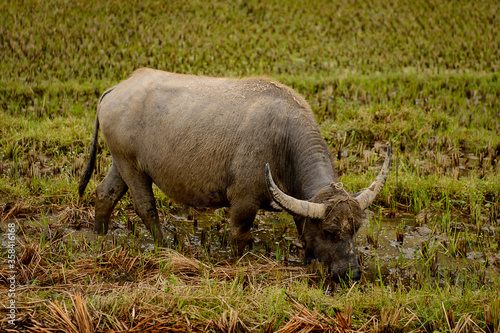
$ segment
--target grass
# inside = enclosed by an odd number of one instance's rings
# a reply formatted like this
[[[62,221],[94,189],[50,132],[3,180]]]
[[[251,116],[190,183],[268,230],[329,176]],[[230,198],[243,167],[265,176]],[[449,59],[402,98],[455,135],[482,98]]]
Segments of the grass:
[[[498,291],[487,286],[475,287],[470,280],[456,289],[451,282],[443,285],[430,283],[429,272],[421,275],[425,282],[412,287],[371,284],[335,285],[328,295],[323,292],[315,276],[307,273],[304,268],[283,265],[275,261],[248,254],[234,264],[202,262],[169,249],[159,249],[143,252],[131,245],[89,240],[64,231],[65,224],[43,221],[39,224],[27,222],[21,224],[20,249],[18,267],[19,291],[18,302],[23,305],[19,323],[31,327],[65,327],[72,331],[144,330],[151,331],[164,327],[200,331],[205,329],[228,331],[237,327],[255,331],[274,331],[291,332],[301,328],[319,329],[323,327],[333,330],[362,331],[390,329],[446,329],[446,317],[452,313],[457,323],[462,319],[469,328],[498,323],[498,315],[492,311],[499,296]]]
[[[301,330],[326,331],[499,331],[500,201],[500,82],[498,4],[487,1],[391,1],[317,1],[312,5],[301,0],[273,1],[144,1],[139,4],[118,2],[54,1],[0,2],[0,180],[0,230],[5,233],[7,223],[17,223],[18,327],[75,331],[152,331],[159,330],[292,332]],[[178,251],[143,248],[148,236],[132,211],[132,201],[127,194],[112,217],[124,235],[100,239],[84,231],[92,229],[93,190],[107,172],[111,159],[102,139],[96,172],[83,199],[77,197],[77,183],[87,157],[97,101],[101,93],[143,66],[181,73],[235,77],[269,75],[299,91],[310,104],[334,156],[341,181],[352,193],[371,184],[383,157],[384,144],[392,141],[395,156],[390,178],[372,208],[376,215],[368,227],[373,241],[358,238],[358,248],[368,247],[363,264],[377,268],[376,278],[351,285],[332,285],[321,270],[290,265],[297,252],[289,238],[294,227],[287,215],[259,219],[275,219],[273,236],[239,261],[220,256],[218,250],[227,248],[227,219],[223,211],[211,212],[206,227],[194,227],[193,210],[187,212],[155,189],[159,210],[175,232],[171,243]],[[403,250],[422,226],[431,232],[407,252],[385,259],[385,237],[397,239]],[[7,294],[6,251],[1,250],[0,295]],[[411,221],[393,226],[384,222],[402,216],[411,216]],[[195,246],[200,229],[205,230],[201,248]],[[190,214],[189,222],[176,220],[179,214]],[[0,318],[0,328],[8,328],[6,316]]]

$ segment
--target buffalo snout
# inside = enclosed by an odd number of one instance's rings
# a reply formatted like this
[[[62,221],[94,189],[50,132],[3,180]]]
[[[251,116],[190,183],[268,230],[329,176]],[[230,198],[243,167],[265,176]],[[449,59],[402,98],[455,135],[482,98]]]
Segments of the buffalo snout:
[[[328,268],[329,274],[333,281],[337,282],[344,281],[357,281],[361,279],[361,269],[358,260],[357,251],[352,237],[347,237],[342,240],[338,239],[334,240],[317,238],[315,242],[309,242],[308,247],[306,251],[305,262],[307,264],[315,260],[323,262],[324,266]]]
[[[335,268],[330,268],[330,273],[333,281],[338,282],[342,281],[346,281],[350,282],[359,281],[361,278],[361,271],[358,264],[354,266],[351,266],[347,269],[339,270],[335,270]]]

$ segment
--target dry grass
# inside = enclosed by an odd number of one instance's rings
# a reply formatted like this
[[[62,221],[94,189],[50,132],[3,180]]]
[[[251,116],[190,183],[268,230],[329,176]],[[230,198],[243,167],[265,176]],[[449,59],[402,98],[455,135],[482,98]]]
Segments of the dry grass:
[[[162,249],[153,253],[139,253],[134,255],[128,248],[122,247],[107,249],[102,245],[96,258],[83,258],[69,262],[53,250],[62,239],[58,239],[40,246],[38,243],[20,244],[19,251],[20,255],[18,281],[20,286],[17,291],[23,303],[17,331],[54,331],[83,332],[106,331],[123,332],[166,331],[170,332],[201,331],[212,328],[222,331],[249,331],[234,309],[223,313],[216,319],[211,319],[204,322],[191,322],[188,317],[174,316],[169,305],[163,308],[162,303],[173,303],[163,289],[173,281],[179,285],[179,293],[188,298],[196,289],[202,280],[233,283],[237,282],[253,292],[258,292],[265,285],[285,285],[291,282],[308,276],[303,268],[295,267],[286,267],[262,257],[250,258],[250,253],[236,264],[225,263],[215,266],[210,266],[192,258],[187,257],[171,249]],[[7,264],[0,267],[0,278],[3,287],[7,285]],[[125,310],[116,297],[136,298]],[[148,299],[158,297],[163,301],[150,305]],[[0,318],[0,324],[6,328],[7,318]],[[53,295],[46,299],[41,298],[43,294]],[[211,298],[211,295],[193,296]],[[91,251],[84,247],[82,251]],[[110,304],[114,309],[109,311]]]
[[[1,218],[6,223],[14,221],[19,226],[17,256],[17,302],[19,308],[16,327],[8,326],[6,316],[0,318],[0,329],[9,329],[13,332],[268,332],[386,332],[444,330],[455,332],[483,331],[490,333],[498,332],[500,318],[498,314],[498,293],[471,291],[468,297],[472,303],[461,310],[460,294],[465,291],[460,287],[448,291],[456,300],[450,302],[445,294],[429,306],[429,297],[421,290],[406,294],[396,290],[374,288],[373,284],[365,282],[352,286],[330,285],[321,272],[299,267],[285,265],[262,255],[250,252],[234,262],[216,262],[204,257],[198,258],[166,248],[143,252],[134,247],[111,240],[72,237],[71,229],[88,228],[93,215],[88,209],[74,204],[64,207],[54,205],[46,206],[52,215],[48,217],[33,212],[29,206],[17,204],[4,207]],[[0,295],[6,294],[8,271],[3,256],[0,260]],[[26,219],[12,220],[13,216]]]
[[[395,303],[367,316],[355,309],[352,302],[366,298],[365,291],[355,285],[332,296],[304,293],[302,288],[311,283],[318,289],[318,278],[301,267],[289,267],[249,252],[236,263],[209,264],[183,255],[171,249],[159,249],[152,253],[138,253],[124,246],[112,247],[102,245],[98,248],[85,247],[81,241],[78,249],[87,255],[83,258],[64,259],[65,253],[55,251],[63,241],[64,237],[42,244],[33,242],[20,245],[18,300],[19,314],[16,327],[7,326],[7,317],[0,318],[0,328],[12,332],[278,332],[282,333],[303,332],[399,332],[408,330],[426,331],[425,327],[408,302],[406,307]],[[487,327],[492,332],[498,332],[498,301],[485,306],[485,326],[477,324],[477,316],[467,313],[458,316],[441,302],[445,328],[453,332],[482,331],[481,327]],[[0,268],[0,294],[5,294],[7,283],[7,269],[3,262]],[[342,309],[338,308],[339,300],[345,296]],[[265,315],[255,316],[260,310]],[[277,308],[270,312],[268,306]],[[364,311],[372,312],[368,306]],[[388,297],[381,295],[372,297]]]
[[[289,322],[283,327],[275,332],[280,333],[289,333],[298,332],[302,333],[311,332],[340,333],[349,332],[359,332],[352,329],[351,324],[352,308],[348,307],[342,312],[336,312],[336,318],[321,313],[315,309],[312,311],[292,298],[295,313],[291,314]]]

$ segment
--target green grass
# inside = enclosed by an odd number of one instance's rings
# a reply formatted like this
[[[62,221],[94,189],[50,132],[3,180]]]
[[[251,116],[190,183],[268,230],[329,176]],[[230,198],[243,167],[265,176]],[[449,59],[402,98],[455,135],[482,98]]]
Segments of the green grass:
[[[19,284],[23,286],[17,300],[22,304],[29,304],[35,314],[21,313],[24,325],[33,324],[33,320],[47,327],[68,327],[68,322],[78,326],[76,305],[71,304],[81,295],[86,308],[87,322],[94,326],[100,321],[99,330],[153,329],[155,323],[181,329],[190,327],[197,331],[207,328],[214,332],[223,327],[225,332],[231,325],[230,317],[255,331],[275,330],[290,326],[302,316],[305,320],[318,320],[324,324],[352,329],[378,330],[385,326],[393,330],[410,329],[420,331],[442,331],[448,329],[446,317],[453,314],[456,322],[450,324],[453,328],[459,320],[472,316],[467,324],[469,328],[498,324],[498,314],[489,310],[495,307],[499,296],[499,289],[478,280],[476,274],[469,278],[465,271],[459,279],[452,272],[444,273],[443,281],[433,279],[429,261],[437,249],[435,244],[428,247],[427,254],[421,258],[421,268],[409,285],[380,283],[330,286],[327,293],[316,277],[306,274],[299,268],[288,268],[270,260],[249,255],[236,264],[202,262],[185,257],[172,250],[141,251],[130,242],[118,246],[107,241],[96,241],[64,231],[64,223],[43,219],[38,223],[22,222],[23,236],[19,237],[23,245],[19,263]],[[343,324],[338,322],[339,314],[348,321]],[[61,309],[60,314],[52,312],[58,305]],[[26,240],[39,240],[30,244]],[[155,320],[147,321],[153,315]]]
[[[298,328],[300,315],[354,330],[461,331],[459,323],[491,332],[498,328],[499,288],[496,259],[500,249],[500,80],[498,3],[487,1],[314,1],[149,1],[136,4],[120,1],[52,1],[0,2],[0,229],[13,218],[19,219],[19,269],[23,271],[22,290],[17,297],[28,310],[20,315],[25,324],[56,328],[86,325],[77,314],[88,315],[99,330],[127,330],[154,313],[171,327],[228,331],[237,327],[261,332]],[[234,264],[217,263],[210,255],[191,254],[184,236],[176,247],[204,267],[190,276],[172,266],[172,254],[139,251],[141,236],[107,243],[89,236],[73,237],[66,228],[91,230],[93,191],[109,169],[110,156],[102,139],[96,171],[84,198],[77,198],[77,183],[86,161],[99,95],[143,66],[181,73],[233,77],[268,75],[294,88],[306,98],[316,115],[322,133],[334,154],[341,181],[352,192],[365,188],[374,178],[382,159],[381,145],[392,141],[395,155],[389,180],[372,208],[378,220],[400,214],[414,214],[416,221],[432,230],[431,238],[417,247],[415,259],[400,256],[388,265],[397,273],[386,273],[387,262],[377,255],[364,259],[380,269],[380,279],[349,286],[331,286],[319,270],[315,276],[302,276],[286,279],[285,257],[290,250],[288,243],[266,244],[276,252],[277,262],[250,260]],[[155,190],[161,215],[176,214],[183,209]],[[113,220],[128,224],[132,202],[128,195],[120,203]],[[210,243],[225,242],[223,229],[206,235]],[[252,269],[271,264],[272,273],[252,277]],[[481,260],[462,258],[472,250],[480,254]],[[216,214],[210,219],[218,226],[225,217]],[[373,237],[383,235],[372,221]],[[458,268],[445,266],[442,262],[456,260]],[[338,314],[352,323],[340,326]],[[0,295],[5,293],[6,279],[1,279]],[[121,269],[125,262],[132,268],[126,273]],[[79,290],[67,287],[72,280]],[[398,231],[408,230],[408,226],[400,225]],[[229,276],[219,275],[225,268]]]
[[[386,2],[378,1],[355,4],[346,0],[336,2],[318,1],[313,5],[304,1],[267,2],[173,1],[166,3],[151,1],[137,5],[126,4],[116,1],[102,3],[79,1],[70,4],[63,1],[16,3],[2,2],[2,48],[5,55],[1,70],[8,75],[3,80],[31,83],[54,80],[64,82],[76,80],[82,83],[104,79],[121,80],[130,74],[130,65],[155,67],[171,71],[210,75],[239,75],[270,74],[307,75],[328,77],[335,73],[377,73],[413,71],[448,72],[490,72],[498,70],[499,29],[495,15],[498,5],[488,1],[470,2],[432,1],[428,3]]]

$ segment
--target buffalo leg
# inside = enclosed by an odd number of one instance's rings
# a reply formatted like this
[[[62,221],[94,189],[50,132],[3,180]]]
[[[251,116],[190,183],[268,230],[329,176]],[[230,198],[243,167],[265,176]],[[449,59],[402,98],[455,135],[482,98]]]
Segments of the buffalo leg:
[[[130,168],[125,168],[121,169],[121,173],[131,192],[135,210],[142,220],[144,224],[150,232],[158,245],[163,246],[164,244],[164,238],[161,230],[160,223],[152,187],[152,180],[148,175]]]
[[[134,203],[134,207],[137,213],[141,218],[143,222],[148,229],[152,235],[154,239],[160,246],[164,246],[164,239],[160,224],[159,218],[152,189],[152,184],[150,181],[149,184],[135,184],[134,187],[130,186]]]
[[[230,228],[230,235],[232,243],[235,245],[235,249],[236,255],[241,256],[247,246],[252,244],[253,240],[251,233],[251,229],[253,225],[254,220],[258,210],[258,205],[257,207],[249,206],[240,206],[236,205],[231,207]]]
[[[115,163],[113,163],[110,170],[104,180],[97,186],[96,191],[95,218],[94,231],[97,233],[102,235],[107,233],[111,214],[116,204],[127,191],[127,186],[117,169]]]

